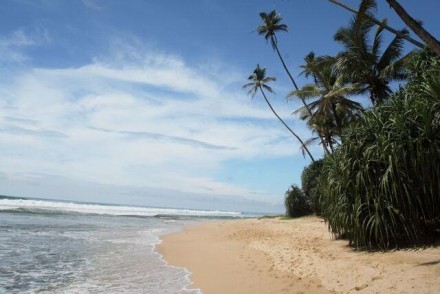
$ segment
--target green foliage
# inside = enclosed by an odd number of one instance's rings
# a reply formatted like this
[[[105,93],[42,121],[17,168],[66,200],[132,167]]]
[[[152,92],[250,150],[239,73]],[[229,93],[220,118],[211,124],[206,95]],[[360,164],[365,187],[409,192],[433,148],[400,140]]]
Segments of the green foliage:
[[[294,218],[295,217],[303,216],[312,213],[306,197],[302,190],[296,186],[292,185],[285,194],[285,200],[286,216]]]
[[[281,19],[280,15],[274,10],[269,13],[261,12],[260,16],[263,22],[262,24],[258,26],[256,31],[260,35],[264,35],[266,41],[271,41],[271,46],[275,49],[277,43],[276,32],[283,31],[287,32],[287,25],[281,23],[282,17]]]
[[[306,64],[302,66],[304,75],[313,77],[315,83],[304,85],[301,89],[289,92],[288,98],[297,97],[303,100],[310,100],[308,104],[293,113],[300,114],[301,119],[307,120],[307,125],[314,131],[319,134],[324,147],[328,146],[333,151],[334,147],[341,138],[342,131],[346,126],[359,118],[363,110],[361,104],[348,98],[349,96],[359,92],[361,89],[359,84],[351,83],[337,70],[335,65],[337,61],[336,57],[326,56],[320,56],[316,57],[312,51],[304,59]]]
[[[358,12],[348,26],[340,28],[334,36],[335,40],[344,47],[344,51],[338,54],[336,66],[339,72],[343,74],[347,79],[354,83],[358,83],[361,87],[360,94],[368,93],[373,104],[380,104],[386,101],[392,93],[390,82],[395,81],[400,81],[406,79],[405,71],[403,66],[404,60],[401,58],[403,50],[403,37],[409,33],[404,29],[384,48],[383,34],[387,21],[384,19],[378,27],[370,20],[377,5],[374,0],[362,0]]]
[[[318,185],[322,167],[323,165],[323,159],[313,162],[308,166],[304,168],[301,177],[302,185],[302,189],[310,205],[312,211],[319,215],[321,214],[320,199],[320,193]]]
[[[440,59],[424,51],[412,57],[409,66],[412,76],[407,86],[392,97],[389,102],[366,112],[363,120],[347,130],[344,137],[344,142],[336,152],[325,158],[321,177],[323,214],[330,228],[336,237],[347,237],[352,245],[372,249],[387,249],[424,243],[440,231]]]

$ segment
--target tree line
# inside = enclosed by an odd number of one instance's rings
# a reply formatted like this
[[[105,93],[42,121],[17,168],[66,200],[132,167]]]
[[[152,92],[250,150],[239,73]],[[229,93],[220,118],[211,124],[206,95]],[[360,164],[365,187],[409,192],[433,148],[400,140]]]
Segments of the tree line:
[[[292,90],[286,98],[301,100],[302,106],[293,113],[303,119],[314,135],[304,141],[277,113],[266,94],[274,92],[270,84],[277,79],[267,75],[267,69],[257,65],[244,87],[252,97],[259,93],[277,118],[299,142],[304,155],[309,157],[312,163],[304,171],[302,177],[302,189],[292,186],[286,193],[286,209],[291,216],[303,214],[308,211],[322,215],[336,237],[348,239],[351,244],[359,248],[384,249],[415,245],[432,241],[440,232],[440,43],[405,11],[397,1],[386,0],[408,26],[424,43],[412,39],[408,30],[395,30],[388,25],[387,20],[377,20],[374,14],[377,2],[373,0],[362,0],[358,9],[354,10],[338,1],[328,0],[353,12],[354,16],[348,24],[337,30],[334,39],[343,49],[335,56],[316,56],[313,51],[304,57],[304,64],[300,66],[302,75],[310,80],[308,84],[299,86],[286,64],[279,47],[278,34],[289,30],[276,10],[260,13],[262,23],[257,28],[256,32],[264,37],[271,45],[292,84]],[[312,143],[318,143],[323,149],[324,157],[316,160],[309,149]],[[362,95],[369,98],[372,106],[365,109],[358,100]],[[403,55],[405,40],[416,46],[409,54]],[[395,35],[389,43],[384,42],[384,31],[390,31]],[[390,85],[395,81],[405,84],[395,92]]]

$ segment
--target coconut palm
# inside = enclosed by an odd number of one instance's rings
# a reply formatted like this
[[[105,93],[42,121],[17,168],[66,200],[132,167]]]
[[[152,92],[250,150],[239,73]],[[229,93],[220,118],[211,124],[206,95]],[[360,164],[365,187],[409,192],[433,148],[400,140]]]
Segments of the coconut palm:
[[[247,95],[252,95],[253,98],[258,91],[260,91],[270,109],[279,120],[301,144],[303,152],[303,154],[305,150],[313,163],[315,161],[313,157],[307,147],[301,139],[284,121],[277,113],[272,106],[267,97],[265,93],[265,90],[269,92],[273,93],[273,89],[266,83],[277,80],[273,77],[266,77],[266,68],[261,68],[258,64],[253,72],[248,78],[250,82],[244,85],[242,89],[250,88]]]
[[[393,81],[398,81],[406,79],[406,72],[403,66],[404,62],[404,58],[401,58],[403,45],[403,38],[398,34],[384,50],[381,50],[382,44],[382,34],[386,20],[381,23],[384,25],[379,25],[374,35],[372,44],[369,44],[369,37],[374,23],[370,21],[371,14],[370,11],[375,8],[375,1],[369,0],[363,0],[358,13],[353,19],[348,27],[344,27],[339,29],[335,36],[335,40],[339,42],[343,45],[345,50],[339,54],[336,66],[339,71],[350,81],[361,85],[360,94],[369,93],[371,102],[375,105],[384,102],[392,92],[389,83]],[[403,30],[402,33],[408,33]]]
[[[276,33],[282,31],[288,32],[288,28],[286,24],[281,23],[282,19],[276,10],[272,10],[272,11],[268,13],[263,12],[259,13],[263,23],[257,27],[257,33],[260,35],[264,35],[266,41],[271,43],[272,47],[276,52],[287,74],[295,89],[297,90],[299,89],[297,84],[293,78],[292,75],[287,67],[278,47],[278,42]],[[306,110],[311,114],[310,110],[308,110],[306,102],[303,100],[301,100]],[[323,144],[325,152],[329,154],[329,150],[327,149],[325,144]],[[323,142],[321,134],[317,133],[321,139],[321,142]]]
[[[333,151],[334,142],[337,142],[336,138],[341,138],[343,128],[358,118],[363,110],[359,103],[349,99],[346,97],[359,91],[359,85],[356,84],[346,83],[343,76],[338,74],[334,69],[334,65],[336,61],[335,57],[326,56],[315,58],[313,51],[305,57],[306,64],[301,67],[305,70],[302,72],[306,77],[313,76],[314,84],[307,84],[300,89],[289,93],[288,98],[297,97],[304,99],[315,99],[307,105],[312,114],[308,114],[303,107],[295,112],[301,114],[301,118],[308,121],[309,127],[324,135],[325,141]]]
[[[272,48],[276,51],[279,58],[295,89],[299,89],[286,65],[278,47],[278,42],[276,33],[280,31],[288,31],[287,25],[280,23],[282,19],[278,13],[274,10],[269,13],[261,12],[260,16],[263,22],[262,24],[257,27],[257,33],[260,35],[264,35],[266,41],[271,42]]]

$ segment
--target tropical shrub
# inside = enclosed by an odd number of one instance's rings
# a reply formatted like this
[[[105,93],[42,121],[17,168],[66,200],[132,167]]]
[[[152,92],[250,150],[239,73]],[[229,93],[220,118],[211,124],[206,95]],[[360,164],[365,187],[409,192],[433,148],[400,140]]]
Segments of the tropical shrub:
[[[387,249],[424,243],[440,233],[440,59],[425,50],[412,57],[410,65],[411,77],[407,85],[391,98],[389,102],[366,112],[363,119],[344,133],[344,142],[334,154],[325,157],[321,178],[321,186],[323,214],[332,232],[338,237],[347,237],[352,245],[372,249]]]
[[[319,178],[323,164],[323,159],[311,163],[309,166],[305,167],[301,175],[302,189],[310,205],[311,210],[317,214],[317,215],[321,215],[320,200],[320,193],[318,185],[319,183]]]
[[[311,210],[305,195],[301,189],[296,186],[292,185],[285,193],[285,200],[286,216],[292,217],[297,217],[309,214],[311,213]]]

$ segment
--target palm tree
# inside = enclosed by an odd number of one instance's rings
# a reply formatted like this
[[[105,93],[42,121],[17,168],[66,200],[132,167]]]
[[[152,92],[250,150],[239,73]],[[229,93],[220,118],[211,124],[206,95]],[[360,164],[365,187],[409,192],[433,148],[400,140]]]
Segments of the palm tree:
[[[287,74],[295,89],[298,90],[298,86],[287,67],[281,54],[278,47],[277,35],[275,33],[282,31],[288,32],[288,28],[287,25],[281,23],[282,19],[276,11],[277,10],[273,10],[269,13],[261,12],[260,16],[263,22],[262,24],[258,26],[256,31],[260,35],[264,35],[266,42],[270,40],[272,47],[276,52]],[[323,144],[325,152],[329,154],[329,150],[327,149],[325,144]],[[301,100],[305,108],[307,108],[307,103],[303,100]],[[319,137],[321,138],[321,142],[323,142],[322,137],[318,132]],[[312,114],[308,109],[310,115]]]
[[[381,103],[388,98],[392,91],[389,85],[390,82],[403,80],[407,77],[403,64],[404,59],[400,58],[402,53],[403,39],[401,35],[396,35],[386,49],[381,52],[382,42],[382,33],[386,23],[385,19],[378,27],[374,35],[373,44],[369,45],[369,37],[374,24],[370,19],[371,15],[370,10],[375,8],[375,2],[371,0],[364,0],[361,4],[359,11],[348,27],[344,27],[339,29],[335,36],[335,40],[339,42],[344,46],[345,50],[339,54],[336,66],[339,71],[350,81],[361,85],[360,94],[369,93],[371,102],[375,104]],[[400,31],[405,35],[408,31]]]
[[[426,43],[428,47],[434,51],[440,57],[440,42],[433,36],[427,31],[423,28],[421,24],[410,16],[406,11],[397,1],[393,0],[386,0],[388,3],[411,30],[421,39]]]
[[[253,72],[248,78],[250,82],[244,85],[242,89],[250,88],[247,95],[252,95],[253,98],[258,91],[260,91],[270,109],[279,120],[301,144],[303,152],[303,154],[305,150],[313,163],[315,161],[313,157],[310,152],[301,139],[284,121],[276,112],[269,101],[265,94],[264,90],[273,93],[273,89],[266,83],[277,80],[273,77],[266,77],[266,68],[262,68],[257,64],[256,68]]]
[[[274,10],[269,13],[262,12],[259,14],[264,23],[258,26],[256,31],[260,35],[264,35],[266,41],[270,41],[273,49],[276,51],[279,58],[295,89],[299,89],[286,65],[278,47],[276,33],[280,31],[288,31],[287,25],[280,23],[282,19],[278,13]]]
[[[311,128],[321,132],[324,136],[326,144],[333,150],[333,143],[337,142],[336,137],[341,138],[343,128],[358,118],[363,110],[362,106],[358,103],[346,97],[359,91],[359,85],[348,83],[344,80],[344,76],[338,74],[334,69],[334,65],[336,61],[335,57],[326,56],[315,58],[313,51],[305,57],[306,64],[301,67],[305,70],[301,73],[307,77],[312,75],[314,80],[314,84],[308,84],[304,86],[299,90],[290,92],[289,97],[298,97],[302,99],[316,99],[308,104],[308,108],[312,111],[312,115],[308,114],[303,107],[296,111],[301,114],[302,119],[308,120],[308,124]]]

